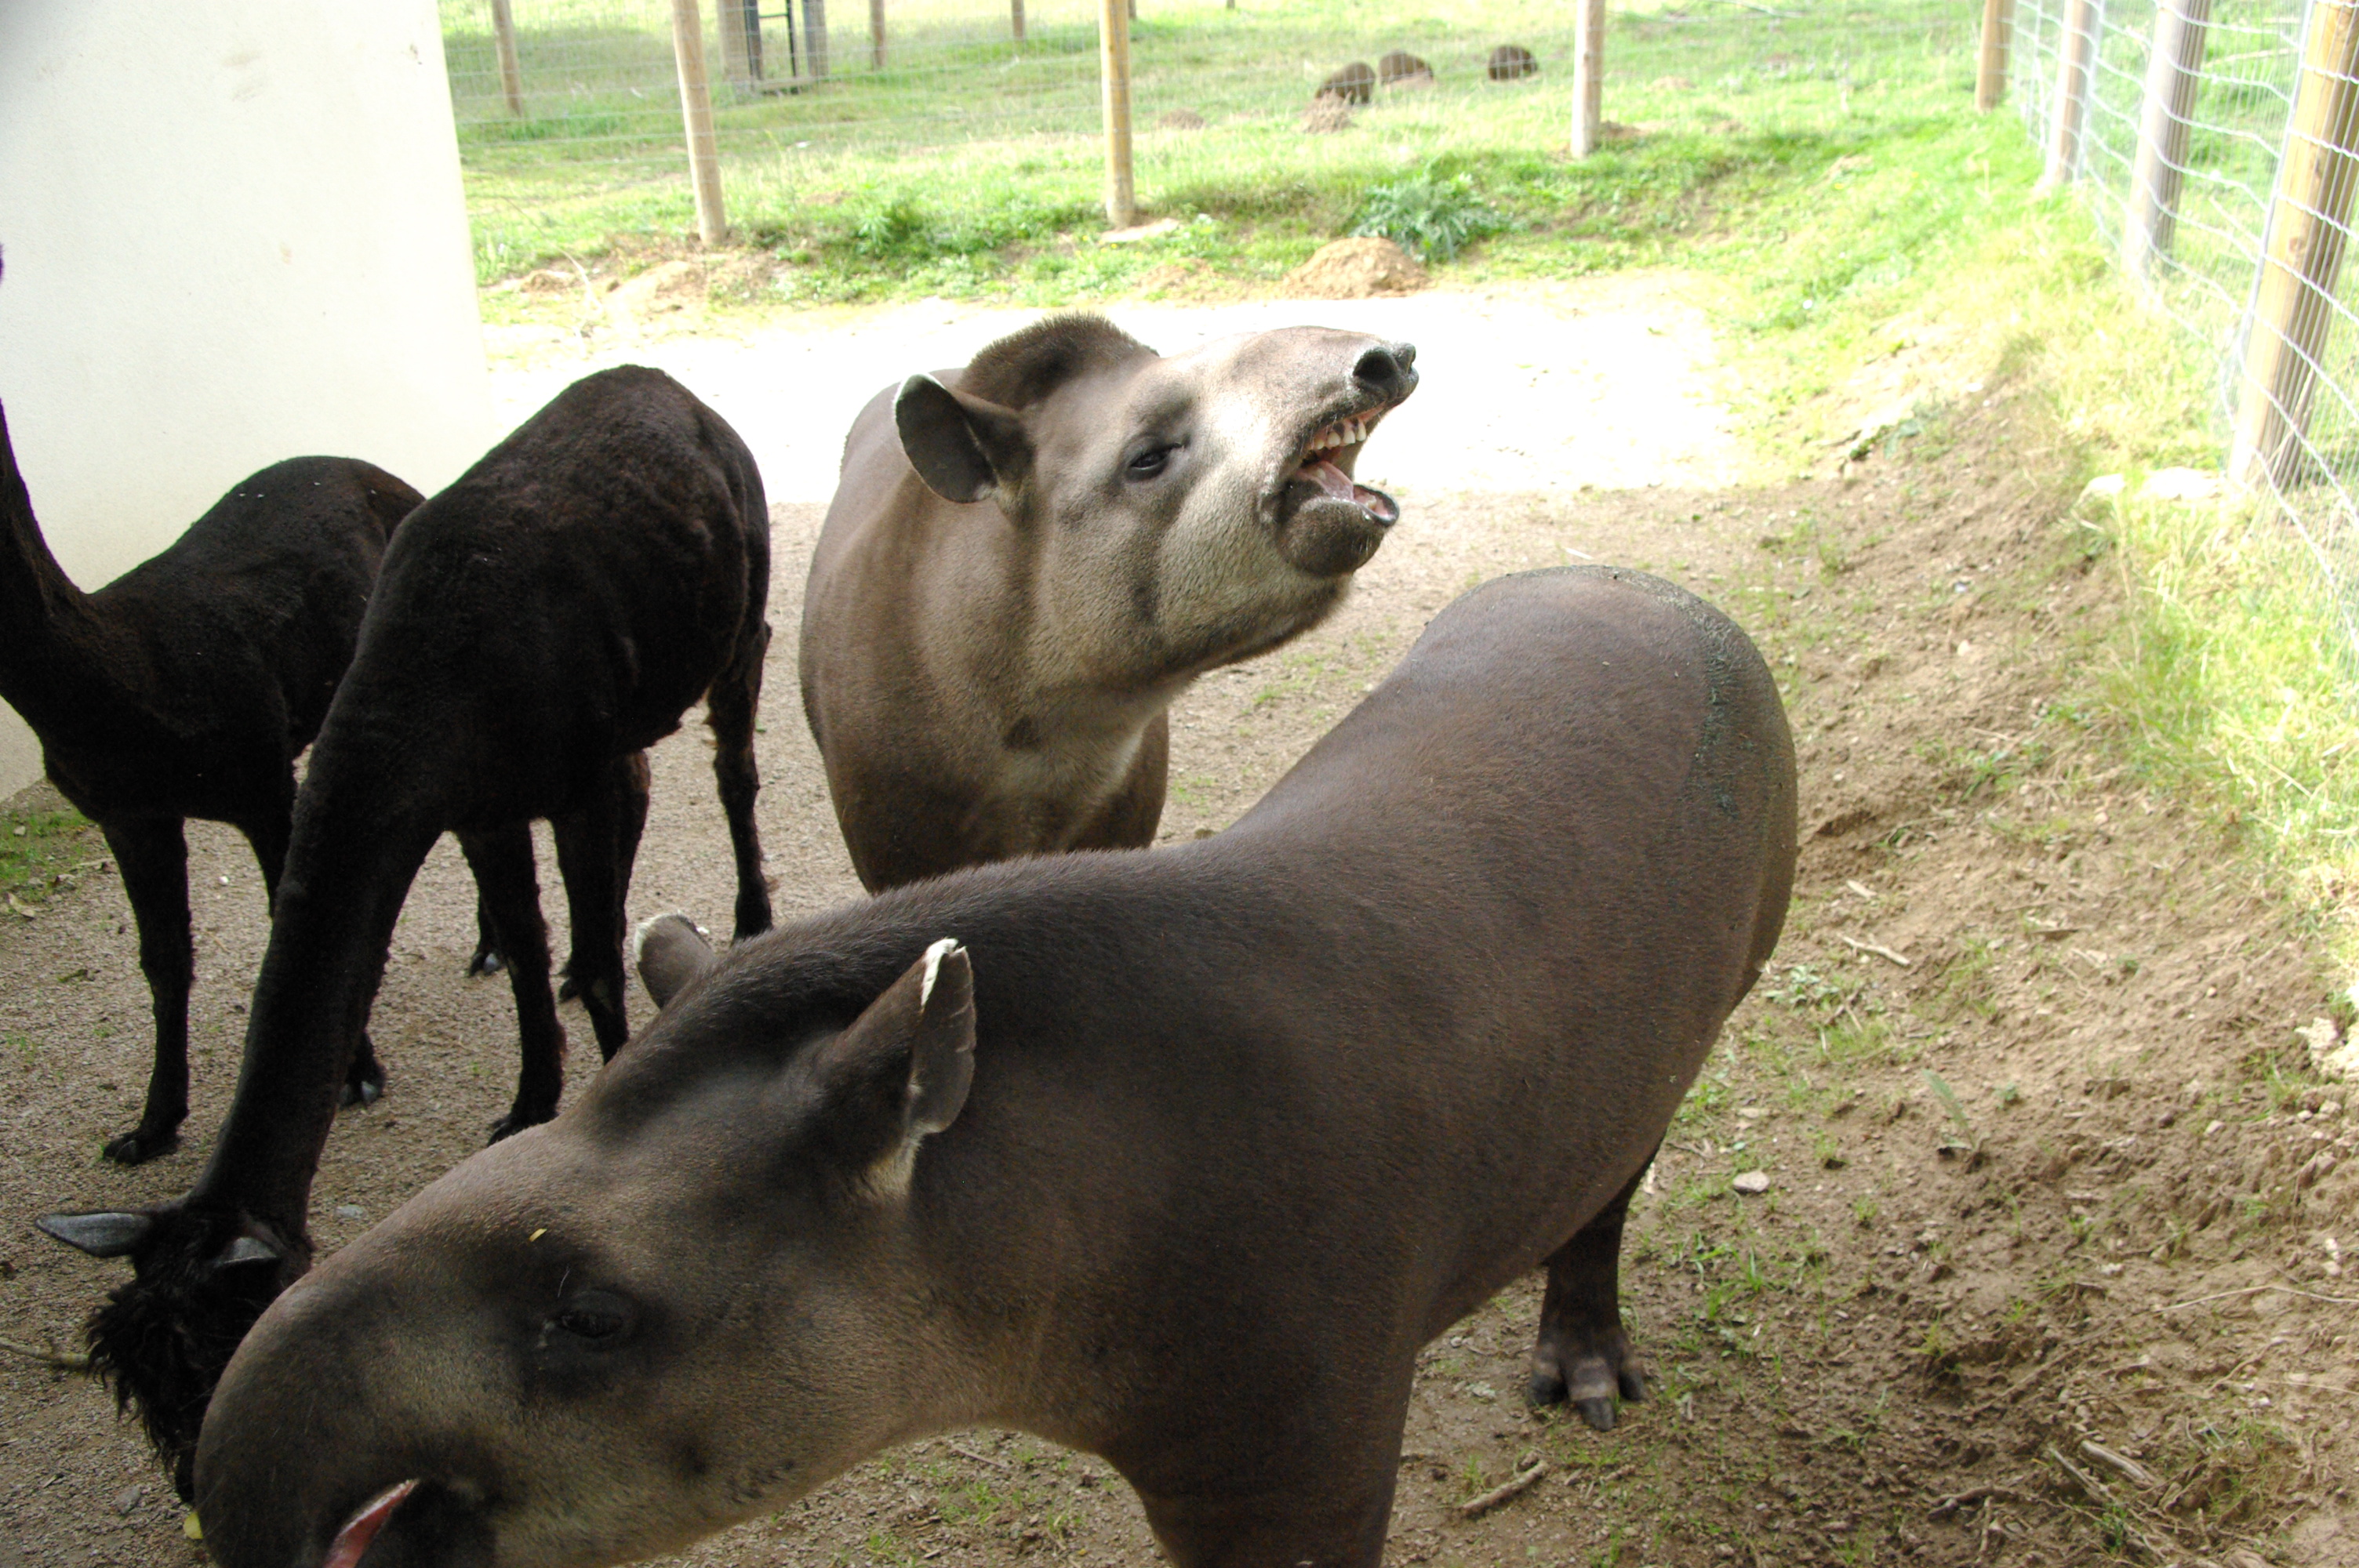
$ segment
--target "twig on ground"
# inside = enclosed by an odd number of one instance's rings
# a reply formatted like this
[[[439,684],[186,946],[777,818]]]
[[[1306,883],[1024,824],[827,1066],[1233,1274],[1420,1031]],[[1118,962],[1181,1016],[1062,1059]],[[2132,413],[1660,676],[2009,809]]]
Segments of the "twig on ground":
[[[2192,1298],[2157,1308],[2157,1312],[2168,1312],[2210,1302],[2272,1291],[2294,1295],[2331,1304],[2359,1305],[2359,1298],[2339,1298],[2275,1283],[2266,1283]]]
[[[1889,947],[1876,943],[1860,941],[1846,935],[1838,934],[1840,940],[1854,949],[1884,957],[1905,968],[1913,967],[1913,961],[1908,957]]]
[[[2054,1445],[2050,1444],[2046,1450],[2048,1454],[2072,1480],[2091,1500],[2102,1504],[2114,1504],[2116,1500],[2107,1487],[2060,1453]]]
[[[1962,1509],[1987,1499],[2006,1500],[2018,1500],[2020,1495],[2011,1488],[2001,1486],[1983,1486],[1940,1499],[1930,1511],[1929,1517],[1937,1519],[1946,1519]]]
[[[970,1449],[955,1443],[946,1443],[945,1446],[954,1454],[1004,1472],[1012,1471],[1013,1466],[1002,1459]]]
[[[1461,1505],[1458,1511],[1462,1519],[1473,1519],[1531,1487],[1549,1471],[1549,1465],[1543,1460],[1508,1481]]]
[[[82,1372],[89,1371],[91,1364],[88,1354],[62,1352],[49,1346],[33,1346],[0,1338],[0,1350],[60,1369]]]
[[[2138,1486],[2150,1488],[2160,1484],[2159,1477],[2137,1462],[2088,1440],[2082,1440],[2079,1446],[2084,1455],[2114,1470]]]

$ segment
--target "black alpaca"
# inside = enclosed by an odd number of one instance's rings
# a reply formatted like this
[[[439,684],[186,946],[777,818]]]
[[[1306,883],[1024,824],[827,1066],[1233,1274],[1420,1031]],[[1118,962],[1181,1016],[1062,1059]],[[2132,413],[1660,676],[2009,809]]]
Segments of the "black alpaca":
[[[348,663],[389,534],[423,498],[395,476],[358,460],[309,456],[275,464],[239,482],[168,548],[88,595],[65,577],[43,538],[0,411],[0,694],[39,736],[48,778],[103,830],[133,910],[155,1021],[154,1062],[139,1123],[104,1145],[108,1159],[135,1164],[174,1147],[188,1108],[187,1033],[194,962],[183,824],[190,817],[231,823],[249,839],[275,907],[296,795],[294,760],[317,734]],[[364,1044],[350,1065],[346,1098],[374,1098],[383,1075]]]
[[[326,717],[302,789],[272,934],[254,997],[237,1094],[207,1170],[186,1196],[147,1213],[50,1216],[43,1228],[96,1255],[132,1257],[136,1272],[91,1320],[92,1362],[139,1412],[186,1496],[189,1461],[212,1390],[247,1326],[309,1264],[308,1195],[347,1061],[363,1032],[406,892],[438,834],[457,831],[509,966],[525,1058],[515,1101],[495,1137],[549,1119],[558,1108],[564,1036],[556,1018],[527,825],[551,819],[572,918],[572,974],[606,1055],[624,1044],[623,904],[647,804],[645,748],[678,728],[685,708],[705,697],[737,868],[736,936],[766,931],[772,920],[755,821],[754,724],[767,641],[768,534],[762,484],[751,455],[726,423],[661,372],[625,366],[580,381],[405,523],[386,554],[353,663]]]

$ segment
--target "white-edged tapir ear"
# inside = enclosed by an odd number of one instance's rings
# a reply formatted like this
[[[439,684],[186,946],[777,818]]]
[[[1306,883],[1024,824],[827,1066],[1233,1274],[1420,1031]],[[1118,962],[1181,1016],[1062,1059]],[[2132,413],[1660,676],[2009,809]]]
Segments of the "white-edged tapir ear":
[[[1020,480],[1029,467],[1031,449],[1017,414],[999,405],[955,393],[930,376],[919,374],[906,381],[894,400],[894,416],[904,453],[923,482],[943,499],[958,503],[977,502]]]
[[[634,945],[635,968],[647,992],[660,1010],[718,961],[706,932],[683,914],[667,914],[648,919],[638,927]]]
[[[114,1258],[130,1255],[146,1239],[155,1222],[150,1215],[136,1212],[101,1211],[94,1212],[50,1214],[35,1220],[36,1227],[54,1238],[97,1258]]]
[[[967,952],[954,938],[937,941],[850,1025],[818,1051],[811,1066],[821,1106],[813,1127],[815,1138],[844,1175],[875,1193],[896,1195],[906,1191],[920,1141],[951,1126],[964,1106],[973,1079],[975,1038],[972,969]]]

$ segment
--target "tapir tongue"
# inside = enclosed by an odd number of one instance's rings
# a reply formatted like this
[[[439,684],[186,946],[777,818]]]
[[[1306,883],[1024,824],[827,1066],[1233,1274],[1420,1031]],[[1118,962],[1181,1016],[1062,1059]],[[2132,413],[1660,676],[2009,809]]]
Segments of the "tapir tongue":
[[[1388,496],[1380,492],[1358,484],[1333,462],[1321,459],[1315,459],[1302,466],[1298,476],[1315,483],[1330,497],[1356,503],[1387,524],[1397,516],[1397,508]]]
[[[400,1503],[413,1491],[418,1482],[410,1479],[385,1491],[362,1508],[340,1530],[321,1568],[356,1568],[378,1532]]]

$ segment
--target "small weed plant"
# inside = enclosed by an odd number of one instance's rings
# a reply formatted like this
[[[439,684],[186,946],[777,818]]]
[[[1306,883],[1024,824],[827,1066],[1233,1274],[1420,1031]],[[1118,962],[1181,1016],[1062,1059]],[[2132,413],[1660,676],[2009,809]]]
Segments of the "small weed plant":
[[[1370,191],[1352,231],[1353,235],[1388,238],[1429,262],[1453,260],[1467,244],[1506,230],[1507,219],[1483,200],[1468,173],[1446,178],[1429,169],[1403,179],[1377,186]]]

